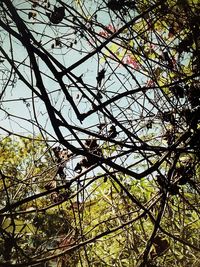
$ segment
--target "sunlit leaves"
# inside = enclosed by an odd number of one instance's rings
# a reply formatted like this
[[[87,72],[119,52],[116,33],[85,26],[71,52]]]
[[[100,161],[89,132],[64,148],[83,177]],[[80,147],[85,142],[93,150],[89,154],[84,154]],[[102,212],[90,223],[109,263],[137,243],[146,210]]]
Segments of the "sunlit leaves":
[[[21,139],[14,137],[6,137],[1,139],[1,145],[0,150],[1,154],[0,161],[2,171],[6,173],[3,174],[12,175],[18,175],[22,174],[27,171],[26,170],[27,167],[30,167],[30,162],[31,160],[36,163],[35,170],[36,170],[38,165],[40,170],[45,160],[40,158],[42,154],[44,151],[44,145],[42,141],[34,141],[30,139],[32,138],[21,138]],[[39,136],[38,139],[40,138]]]
[[[2,77],[2,87],[5,93],[2,98],[3,119],[10,123],[12,130],[3,127],[5,133],[15,132],[13,120],[22,131],[14,136],[18,136],[24,132],[40,132],[41,136],[30,135],[25,138],[18,138],[11,135],[2,139],[0,162],[2,171],[0,185],[1,193],[2,228],[1,245],[8,248],[7,255],[3,249],[4,261],[8,260],[22,262],[25,258],[20,249],[26,254],[43,261],[45,257],[55,255],[60,252],[64,254],[59,260],[58,265],[69,266],[103,266],[107,265],[126,266],[137,266],[139,260],[143,265],[174,266],[184,261],[188,266],[192,265],[189,258],[196,257],[198,249],[198,226],[199,178],[199,122],[200,86],[198,82],[199,56],[199,7],[195,7],[191,1],[113,1],[30,1],[17,4],[18,20],[8,5],[17,1],[3,0],[1,7],[3,21],[7,21],[7,25],[1,24],[2,42],[1,51],[5,60],[2,69],[10,65],[10,69]],[[77,264],[69,263],[67,250],[72,244]],[[11,106],[13,102],[17,104],[22,102],[28,114],[19,110],[19,114]],[[9,72],[15,77],[16,89],[10,77]],[[27,91],[27,97],[17,95]],[[11,240],[18,245],[11,245]],[[49,139],[42,141],[46,135]]]

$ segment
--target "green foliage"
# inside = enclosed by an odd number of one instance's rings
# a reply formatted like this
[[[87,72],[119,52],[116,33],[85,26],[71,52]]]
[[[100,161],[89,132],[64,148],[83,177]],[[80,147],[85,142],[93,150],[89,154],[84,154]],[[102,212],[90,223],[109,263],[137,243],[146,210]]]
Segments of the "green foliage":
[[[4,175],[22,177],[28,173],[32,168],[35,171],[29,175],[36,175],[40,172],[47,166],[48,162],[47,163],[48,158],[45,152],[46,148],[44,141],[42,141],[41,136],[38,136],[36,141],[30,137],[24,138],[19,138],[12,136],[2,137],[0,143],[1,141],[0,154],[0,167]]]
[[[17,101],[22,101],[29,113],[31,118],[21,117],[27,124],[38,128],[39,132],[50,135],[53,144],[39,136],[16,137],[17,135],[2,136],[0,150],[0,265],[11,266],[18,263],[27,266],[50,265],[60,267],[71,266],[86,267],[93,266],[146,267],[199,266],[200,259],[199,252],[199,204],[200,113],[199,55],[200,37],[199,1],[192,0],[142,1],[117,0],[99,1],[19,1],[2,0],[0,7],[2,17],[0,27],[2,38],[9,41],[9,49],[0,48],[2,55],[2,99],[7,88],[15,88],[16,78],[30,90],[30,95],[26,99],[18,97]],[[17,121],[18,117],[7,109],[2,108],[6,116]],[[24,53],[25,57],[16,57],[19,47]],[[11,74],[6,83],[5,78],[7,71]],[[65,60],[65,55],[73,55]],[[12,89],[7,95],[12,96]],[[8,98],[4,103],[11,103]],[[6,133],[10,131],[1,127]],[[97,69],[92,65],[97,63]],[[54,142],[60,144],[54,147]]]
[[[66,215],[66,205],[64,210],[62,205],[50,207],[52,202],[51,197],[48,193],[42,197],[37,198],[37,194],[44,192],[44,186],[46,182],[54,179],[56,172],[56,167],[53,167],[54,163],[53,158],[45,151],[48,151],[46,145],[42,140],[41,135],[34,138],[17,138],[13,136],[2,138],[1,155],[1,195],[0,197],[1,209],[8,207],[8,211],[7,216],[2,215],[0,235],[0,241],[2,245],[1,253],[3,257],[1,260],[6,258],[14,263],[19,252],[24,259],[24,255],[30,257],[50,248],[56,247],[64,236],[71,231],[70,220],[70,214]],[[12,240],[12,246],[7,254],[5,250],[7,239]],[[17,209],[11,209],[9,205],[16,205]],[[20,205],[20,201],[23,203]]]

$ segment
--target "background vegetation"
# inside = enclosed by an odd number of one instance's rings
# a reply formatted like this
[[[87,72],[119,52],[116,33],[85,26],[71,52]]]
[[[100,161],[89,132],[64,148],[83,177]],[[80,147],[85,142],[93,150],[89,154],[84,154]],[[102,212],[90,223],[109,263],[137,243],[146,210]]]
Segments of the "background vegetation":
[[[200,57],[200,2],[196,0],[141,1],[117,0],[89,0],[85,1],[71,0],[2,0],[0,4],[0,80],[1,84],[0,99],[1,140],[0,147],[0,266],[79,266],[84,267],[105,266],[128,267],[200,266],[199,173],[200,141],[199,137],[200,103],[200,85],[199,81]]]

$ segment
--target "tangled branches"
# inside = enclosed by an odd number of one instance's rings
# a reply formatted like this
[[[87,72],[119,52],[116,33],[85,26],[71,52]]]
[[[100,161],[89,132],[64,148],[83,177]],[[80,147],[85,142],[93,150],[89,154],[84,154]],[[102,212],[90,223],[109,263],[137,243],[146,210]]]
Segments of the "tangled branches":
[[[200,110],[199,55],[200,33],[199,5],[194,1],[181,1],[169,0],[165,3],[161,1],[94,1],[52,1],[34,0],[20,1],[2,0],[0,4],[0,30],[1,104],[0,108],[2,141],[1,180],[1,215],[0,241],[4,248],[0,259],[2,266],[19,266],[57,262],[58,266],[69,264],[80,266],[153,266],[182,266],[198,264],[199,260],[197,252],[199,248],[197,237],[199,233],[198,219],[200,142],[199,137]],[[29,248],[25,241],[27,236],[31,236]]]

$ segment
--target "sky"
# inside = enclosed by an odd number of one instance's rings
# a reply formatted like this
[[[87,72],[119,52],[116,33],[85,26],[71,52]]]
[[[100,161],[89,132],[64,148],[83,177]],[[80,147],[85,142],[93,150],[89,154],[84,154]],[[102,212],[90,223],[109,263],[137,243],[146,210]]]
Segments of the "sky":
[[[35,109],[35,115],[40,125],[45,128],[47,132],[54,134],[46,114],[46,111],[44,106],[17,77],[18,76],[13,74],[12,77],[13,83],[10,82],[4,94],[1,103],[0,118],[1,126],[13,132],[16,132],[23,135],[37,133],[38,127],[33,126],[32,121],[34,121],[33,108]],[[27,17],[27,12],[26,8],[30,8],[30,4],[27,4],[23,1],[14,1],[15,5],[22,10],[19,14],[25,20],[29,23],[29,27],[33,29],[33,31],[43,33],[42,42],[44,46],[51,54],[56,55],[56,59],[62,63],[67,68],[84,57],[86,52],[93,49],[87,41],[80,39],[79,35],[75,36],[69,23],[69,28],[59,26],[49,27],[45,25],[37,24],[37,17],[29,21]],[[22,63],[29,65],[29,62],[25,48],[18,41],[13,39],[11,44],[8,36],[4,31],[2,34],[2,47],[7,51],[13,51],[14,58],[17,62],[18,68],[24,75],[29,82],[32,78],[30,69]],[[95,56],[80,65],[72,72],[78,76],[82,76],[83,81],[94,88],[97,86],[97,82],[96,78],[100,70],[106,66],[105,61],[97,56]],[[68,103],[64,100],[64,96],[60,93],[58,84],[48,77],[44,77],[45,85],[47,89],[50,93],[52,102],[58,109],[62,109],[62,113],[67,116],[70,123],[82,125],[78,121],[69,107]],[[86,112],[90,107],[87,102],[82,99],[79,91],[74,86],[70,86],[70,82],[66,77],[65,80],[67,90],[71,90],[74,100],[82,112]],[[68,45],[73,41],[73,49],[66,49],[66,47],[57,47],[53,49],[51,48],[53,43],[55,46],[55,38],[59,37],[61,35]],[[109,14],[98,12],[98,20],[106,25],[109,23]],[[84,121],[84,127],[89,127],[96,123],[97,117],[94,115]],[[41,70],[46,74],[52,76],[44,62],[38,61]],[[118,79],[113,77],[111,81],[107,80],[105,86],[101,86],[103,91],[105,87],[111,87],[111,93],[112,91],[112,84],[116,83]],[[2,69],[6,70],[8,76],[11,71],[11,69],[6,62],[1,63]],[[95,5],[88,4],[87,8],[90,8],[89,13],[93,13],[95,9]],[[40,42],[41,36],[35,34],[36,39]],[[121,74],[121,78],[123,75],[123,68],[119,67]],[[46,16],[40,18],[38,14],[38,18],[42,20],[46,20]],[[53,9],[53,1],[51,1],[52,6],[49,8]],[[113,64],[114,69],[118,64]],[[1,128],[0,133],[5,133]],[[33,105],[32,96],[34,99],[34,108]],[[12,113],[15,117],[8,115]],[[2,77],[5,75],[2,70]],[[66,15],[68,19],[72,19]],[[82,48],[83,52],[79,52]]]
[[[0,134],[5,136],[4,128],[14,133],[25,136],[34,136],[41,132],[38,130],[41,129],[43,134],[53,146],[57,144],[57,140],[43,102],[41,101],[13,74],[11,78],[14,79],[7,87],[1,103],[0,118]],[[41,40],[44,48],[48,50],[60,62],[67,68],[84,57],[87,53],[92,51],[94,48],[77,33],[74,33],[72,26],[72,17],[66,13],[66,24],[53,25],[45,24],[49,21],[46,15],[29,20],[27,17],[27,5],[21,0],[21,6],[19,1],[14,1],[21,9],[20,15],[26,20],[34,35],[38,42]],[[136,82],[122,65],[113,61],[113,58],[104,60],[102,54],[97,54],[77,67],[71,72],[79,77],[81,76],[84,82],[96,93],[100,92],[103,97],[102,102],[111,98],[119,93],[137,88]],[[77,118],[69,103],[66,99],[58,84],[54,79],[46,64],[40,59],[37,60],[41,71],[45,87],[49,93],[49,97],[53,106],[60,111],[69,124],[77,126],[87,130],[107,136],[111,125],[113,121],[109,119],[110,115],[106,115],[101,112],[97,112],[87,118],[81,123]],[[108,111],[114,119],[127,129],[136,131],[138,135],[142,130],[137,121],[147,123],[149,118],[145,118],[146,113],[142,110],[144,102],[146,106],[150,105],[146,99],[145,101],[142,92],[138,94],[137,98],[125,97],[108,106]],[[14,38],[10,44],[9,36],[2,30],[2,47],[9,55],[14,57],[17,62],[18,70],[20,70],[28,81],[34,85],[34,89],[38,91],[35,81],[33,73],[29,66],[29,61],[25,47]],[[66,76],[63,80],[66,85],[66,89],[72,96],[75,103],[81,112],[86,112],[91,109],[94,98],[85,90],[92,103],[82,97],[77,86],[72,85],[69,79]],[[110,25],[109,15],[100,11],[97,16],[98,22],[104,24],[105,26]],[[62,132],[66,139],[73,144],[77,144],[67,127],[62,127]],[[98,73],[105,67],[105,78],[102,82],[101,88],[97,88],[97,79]],[[125,140],[127,143],[127,137],[123,130],[117,127],[118,135],[118,140]],[[144,77],[129,66],[129,71],[135,75],[137,80],[143,82]],[[62,47],[51,48],[55,43],[55,38],[60,38],[63,43]],[[9,66],[6,62],[1,63],[2,69],[7,69],[7,75],[12,72]],[[112,43],[107,47],[114,49],[114,52],[117,56],[119,51],[116,44]],[[89,135],[76,131],[80,139],[87,139]],[[102,131],[98,126],[103,123],[109,124]],[[42,25],[37,23],[37,19],[46,22]],[[127,159],[121,157],[115,160],[120,162]],[[40,34],[34,34],[34,32],[38,32],[42,33],[42,41]],[[102,31],[98,26],[95,30]],[[102,42],[104,39],[100,37],[99,41]],[[69,47],[73,41],[73,47]],[[3,78],[3,71],[0,73]],[[132,157],[129,161],[133,161]],[[74,30],[77,32],[78,28]]]

